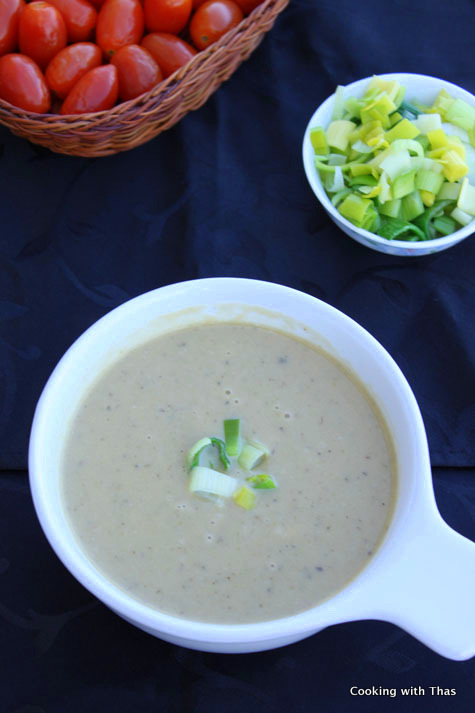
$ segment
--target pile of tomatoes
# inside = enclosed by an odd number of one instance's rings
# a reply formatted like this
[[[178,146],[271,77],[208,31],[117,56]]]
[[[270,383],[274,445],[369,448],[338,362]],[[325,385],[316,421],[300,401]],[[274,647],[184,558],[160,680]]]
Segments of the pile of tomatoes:
[[[263,0],[31,0],[0,0],[0,98],[24,110],[39,113],[81,114],[109,109],[119,102],[130,100],[151,89],[235,26]]]

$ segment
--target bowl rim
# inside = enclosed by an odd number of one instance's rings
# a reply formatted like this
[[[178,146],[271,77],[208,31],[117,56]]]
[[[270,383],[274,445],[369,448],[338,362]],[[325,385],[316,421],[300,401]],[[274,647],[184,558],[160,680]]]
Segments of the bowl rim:
[[[365,239],[365,246],[369,242],[374,244],[388,247],[392,246],[397,249],[404,249],[409,252],[424,254],[452,246],[471,235],[475,230],[475,217],[467,226],[463,226],[450,235],[430,240],[418,241],[388,240],[376,234],[356,226],[338,212],[324,190],[318,172],[314,167],[309,136],[312,127],[318,125],[315,120],[319,113],[330,105],[335,94],[331,94],[321,103],[313,113],[306,126],[302,143],[302,155],[304,167],[308,182],[319,201],[337,224],[341,223],[346,229],[356,233]],[[406,81],[414,78],[431,82],[456,93],[458,97],[466,99],[471,105],[475,107],[475,96],[463,88],[447,80],[428,75],[405,72],[392,72],[368,76],[354,81],[344,86],[345,91],[362,88],[375,76],[390,80],[395,78],[402,84]]]
[[[76,540],[73,549],[61,536],[60,526],[51,517],[52,507],[49,503],[47,481],[43,475],[41,435],[47,427],[49,403],[62,388],[65,375],[77,359],[76,352],[87,347],[104,331],[113,330],[131,311],[156,299],[165,303],[182,289],[211,289],[220,283],[228,283],[237,291],[249,284],[256,290],[265,290],[303,300],[300,304],[316,305],[328,315],[339,320],[345,329],[359,335],[396,378],[406,403],[414,433],[412,448],[414,452],[413,457],[423,471],[410,487],[412,499],[416,490],[423,491],[426,504],[435,514],[436,508],[430,483],[430,467],[426,437],[421,415],[413,392],[393,358],[373,336],[353,319],[334,307],[317,298],[290,287],[254,279],[226,277],[222,278],[206,278],[177,283],[152,290],[129,300],[107,313],[82,333],[61,358],[51,375],[38,402],[34,416],[30,440],[29,459],[30,485],[36,511],[44,532],[57,556],[78,581],[114,611],[135,625],[156,634],[211,644],[246,644],[289,636],[299,638],[331,624],[356,618],[347,614],[342,617],[335,613],[339,609],[345,612],[354,595],[365,589],[374,578],[373,572],[381,568],[381,558],[386,559],[395,541],[400,539],[401,523],[396,523],[396,508],[393,513],[387,531],[371,559],[341,590],[311,609],[289,616],[271,620],[239,624],[224,624],[204,622],[169,615],[139,601],[108,580],[83,552],[83,560],[77,555],[82,549]],[[398,492],[395,497],[397,507],[400,497]],[[74,536],[70,530],[70,540],[74,541]]]

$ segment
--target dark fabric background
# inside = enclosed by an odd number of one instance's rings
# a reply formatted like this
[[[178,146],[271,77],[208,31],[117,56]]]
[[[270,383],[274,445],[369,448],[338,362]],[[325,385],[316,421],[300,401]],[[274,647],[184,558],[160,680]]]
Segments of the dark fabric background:
[[[276,651],[240,656],[204,654],[172,646],[132,628],[95,600],[65,570],[43,537],[32,507],[26,470],[29,431],[36,401],[50,373],[66,348],[101,315],[139,293],[176,281],[209,276],[239,276],[268,280],[295,287],[334,305],[366,327],[392,354],[409,380],[420,405],[428,435],[437,500],[443,517],[461,533],[475,540],[475,238],[471,238],[446,252],[414,260],[380,254],[355,243],[329,222],[307,185],[300,156],[304,128],[317,105],[339,85],[375,73],[406,71],[440,76],[475,92],[474,53],[475,2],[468,0],[439,4],[406,0],[353,1],[293,0],[255,52],[201,109],[185,117],[177,126],[142,147],[114,157],[91,159],[65,157],[30,144],[0,129],[0,713],[162,713],[254,713],[310,713],[404,711],[474,713],[475,661],[453,662],[440,657],[397,628],[379,622],[360,622],[333,627],[300,643]],[[425,687],[426,696],[386,698],[350,696],[350,686]],[[456,696],[430,695],[429,685],[456,689]]]

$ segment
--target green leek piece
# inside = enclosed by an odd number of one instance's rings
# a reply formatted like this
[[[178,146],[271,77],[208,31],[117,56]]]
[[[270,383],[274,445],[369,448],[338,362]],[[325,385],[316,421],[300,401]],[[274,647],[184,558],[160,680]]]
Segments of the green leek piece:
[[[386,140],[390,143],[397,139],[414,139],[421,131],[410,121],[406,118],[404,118],[396,124],[386,132],[385,136]]]
[[[399,86],[395,95],[393,98],[394,103],[398,110],[399,110],[404,100],[406,92],[406,90],[405,86],[399,85]]]
[[[238,458],[238,463],[243,470],[249,471],[261,464],[264,459],[269,455],[268,449],[260,443],[250,440],[245,443]]]
[[[387,93],[381,93],[377,98],[362,108],[360,114],[362,123],[364,124],[374,120],[380,120],[383,126],[390,126],[389,115],[396,110],[396,106]]]
[[[189,485],[189,489],[192,493],[209,495],[221,497],[230,497],[235,492],[238,482],[236,479],[213,469],[200,466],[192,467],[190,475]]]
[[[462,183],[454,183],[444,182],[441,187],[437,194],[437,199],[447,199],[456,201],[458,199]]]
[[[362,197],[354,193],[350,193],[337,208],[340,214],[358,227],[361,227],[364,221],[367,212],[372,203],[371,199],[362,198]]]
[[[385,202],[380,206],[379,211],[381,215],[383,215],[396,218],[400,217],[402,204],[402,199],[398,199],[396,200],[389,200]]]
[[[444,89],[442,89],[437,96],[432,108],[440,113],[441,117],[445,119],[446,114],[448,110],[453,103],[455,99]]]
[[[412,169],[411,158],[408,151],[403,149],[395,152],[390,150],[383,160],[378,168],[387,173],[392,182],[399,175],[409,172]]]
[[[432,150],[435,150],[446,147],[448,144],[448,136],[442,128],[427,132],[427,134],[430,144]]]
[[[237,457],[240,452],[240,419],[224,419],[224,428],[225,446],[227,454],[232,457]]]
[[[355,163],[350,166],[349,170],[349,174],[354,177],[361,175],[373,175],[373,168],[367,164]]]
[[[424,154],[424,150],[421,143],[415,139],[395,139],[391,144],[391,150],[394,151],[406,150],[423,158]]]
[[[230,461],[227,455],[226,450],[225,444],[223,440],[215,437],[210,437],[211,444],[217,448],[219,452],[219,459],[226,470],[230,466]]]
[[[443,165],[439,161],[431,158],[425,157],[411,157],[411,166],[417,170],[429,170],[438,173],[442,173]]]
[[[445,181],[442,175],[431,170],[426,170],[422,169],[417,172],[415,180],[415,189],[428,191],[437,195]]]
[[[253,509],[255,502],[255,494],[252,489],[248,488],[247,486],[243,485],[233,494],[233,498],[236,504],[243,508],[247,510]]]
[[[363,101],[358,99],[355,97],[350,97],[345,100],[344,106],[345,114],[345,118],[352,119],[354,118],[359,120],[361,115],[361,109],[364,105]]]
[[[435,200],[435,194],[429,191],[424,190],[420,190],[420,194],[423,202],[426,207],[430,207],[434,204]]]
[[[363,221],[361,225],[362,229],[375,233],[380,224],[380,218],[378,213],[373,204],[371,204],[367,210]]]
[[[467,213],[466,213],[456,206],[450,214],[459,224],[465,226],[472,222],[472,220],[475,218]]]
[[[338,120],[333,120],[328,127],[326,132],[328,144],[331,147],[345,153],[348,147],[351,133],[353,132],[356,126],[354,122],[347,120],[340,119]]]
[[[329,154],[328,159],[328,165],[341,166],[346,163],[347,159],[345,155],[343,154]]]
[[[401,218],[406,221],[411,221],[423,213],[425,209],[424,203],[423,202],[419,190],[415,190],[402,198],[401,207]]]
[[[341,166],[335,166],[335,170],[333,176],[333,180],[328,182],[327,191],[333,193],[343,190],[345,186],[343,174]]]
[[[351,146],[352,149],[359,152],[370,155],[369,154],[373,153],[373,147],[369,146],[360,139],[356,140]]]
[[[459,136],[455,135],[449,135],[447,139],[447,144],[450,149],[458,153],[461,158],[465,160],[466,156],[466,150],[463,141]],[[464,130],[459,130],[462,131]]]
[[[475,187],[470,184],[468,179],[464,178],[461,186],[460,191],[457,202],[457,207],[464,212],[472,216],[475,216]]]
[[[398,176],[394,180],[392,186],[392,191],[393,199],[401,198],[413,192],[415,189],[414,181],[416,173],[415,170],[413,170]]]
[[[221,439],[214,437],[204,437],[194,444],[187,453],[186,460],[187,469],[190,470],[198,465],[200,456],[204,449],[205,449],[209,446],[215,446],[219,452],[219,459],[226,470],[230,466],[230,461],[226,453],[225,443]]]
[[[447,200],[440,200],[435,202],[432,206],[426,209],[423,214],[417,217],[414,221],[414,226],[416,226],[423,232],[425,240],[430,240],[436,238],[436,232],[433,225],[434,219],[441,216],[446,208],[453,203],[453,201]]]
[[[389,147],[379,152],[375,153],[374,157],[367,160],[366,165],[370,167],[372,171],[373,170],[377,171],[380,167],[381,163],[390,155],[391,155],[391,151]]]
[[[322,161],[321,157],[314,156],[314,164],[318,171],[324,173],[334,173],[335,169],[335,165],[330,165],[323,161]]]
[[[326,136],[325,131],[322,127],[314,127],[310,129],[310,140],[313,148],[316,154],[322,154],[324,155],[329,153],[329,148]]]
[[[335,170],[331,173],[327,172],[323,174],[322,179],[323,186],[324,188],[327,193],[331,192],[335,181],[334,182],[334,178]]]
[[[189,450],[186,457],[186,466],[188,471],[197,466],[199,462],[199,458],[203,450],[209,446],[211,446],[211,439],[208,437],[204,437],[196,442]]]
[[[246,481],[255,489],[263,489],[267,490],[270,489],[274,489],[277,487],[274,478],[270,475],[264,473],[257,475],[251,476],[246,478]]]
[[[375,75],[370,80],[366,88],[365,97],[374,98],[383,93],[387,94],[392,102],[396,103],[396,98],[400,94],[401,86],[397,80],[391,80]]]
[[[331,201],[334,207],[337,207],[346,196],[352,192],[350,188],[346,188],[336,193],[332,196]]]
[[[475,107],[471,106],[463,100],[459,99],[455,99],[448,108],[445,114],[445,121],[453,124],[468,131],[475,125]]]
[[[396,111],[391,114],[389,118],[390,122],[390,126],[393,126],[397,123],[403,118],[402,114],[399,113],[399,111]]]
[[[398,110],[404,118],[408,120],[412,120],[417,118],[421,112],[417,107],[408,101],[404,100],[399,104]]]
[[[456,229],[456,225],[455,220],[445,214],[434,219],[433,224],[435,230],[443,236],[447,236],[453,233]]]
[[[334,120],[339,120],[343,119],[344,112],[345,108],[344,91],[345,90],[344,86],[338,85],[336,88],[334,95],[334,101],[331,119]]]
[[[368,198],[374,198],[380,194],[381,190],[381,186],[378,184],[373,187],[364,185],[354,186],[355,190],[359,193]]]
[[[417,119],[413,120],[413,124],[420,130],[422,134],[426,134],[431,131],[433,131],[442,128],[441,116],[437,113],[424,114],[420,113]]]
[[[413,224],[398,218],[386,217],[382,219],[381,224],[378,230],[378,235],[389,240],[393,240],[416,241],[425,239],[425,233],[419,228]]]
[[[430,146],[430,142],[428,138],[425,134],[420,134],[413,140],[420,143],[422,147],[424,152],[428,150]]]
[[[442,173],[447,180],[451,182],[456,182],[463,178],[468,172],[468,167],[463,158],[459,155],[457,151],[449,150],[443,154],[443,168]]]
[[[374,171],[372,167],[367,164],[363,163],[355,163],[349,168],[348,173],[348,177],[354,177],[362,175],[370,175],[377,176],[376,171]]]
[[[386,173],[383,171],[380,176],[379,183],[381,189],[378,197],[379,204],[383,204],[387,201],[391,201],[392,197],[391,187],[388,181]]]
[[[373,176],[369,174],[363,174],[354,177],[349,180],[349,186],[357,186],[361,185],[370,186],[376,186],[378,183],[377,179]]]

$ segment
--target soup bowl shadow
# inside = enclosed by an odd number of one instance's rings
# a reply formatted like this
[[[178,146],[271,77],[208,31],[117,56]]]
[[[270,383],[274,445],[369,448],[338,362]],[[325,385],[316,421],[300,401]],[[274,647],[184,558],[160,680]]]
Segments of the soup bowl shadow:
[[[212,652],[233,653],[261,651],[296,642],[334,624],[366,619],[386,620],[402,628],[440,654],[458,661],[475,655],[475,612],[472,601],[475,588],[475,544],[451,529],[440,517],[434,496],[426,435],[419,408],[407,381],[393,359],[373,337],[350,318],[320,300],[290,288],[267,282],[237,278],[212,278],[173,284],[144,294],[121,305],[94,324],[68,350],[51,374],[37,405],[30,438],[29,469],[32,497],[39,521],[54,551],[73,576],[102,602],[128,622],[161,639],[193,649]],[[382,542],[364,569],[342,590],[313,608],[285,618],[248,624],[214,624],[171,616],[138,601],[119,588],[95,567],[76,539],[66,513],[60,486],[62,449],[74,411],[92,380],[120,351],[141,344],[163,330],[190,325],[210,318],[227,321],[245,313],[247,322],[269,326],[315,343],[352,372],[365,386],[379,408],[389,430],[397,458],[398,481],[393,516]]]

